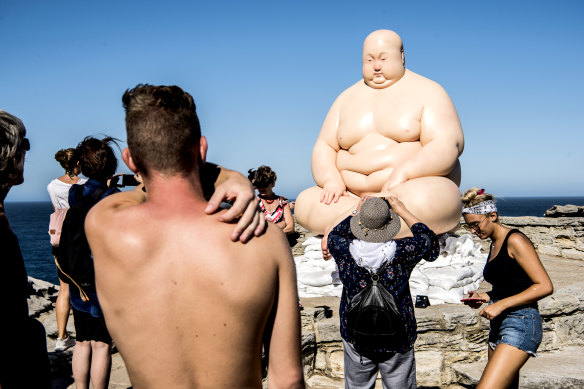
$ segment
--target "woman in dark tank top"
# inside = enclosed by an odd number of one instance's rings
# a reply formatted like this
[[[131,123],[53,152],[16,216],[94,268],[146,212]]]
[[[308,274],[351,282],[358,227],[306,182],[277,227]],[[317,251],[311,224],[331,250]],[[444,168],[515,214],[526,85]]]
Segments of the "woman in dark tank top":
[[[537,301],[553,293],[553,285],[530,240],[518,230],[507,228],[500,224],[494,196],[476,188],[471,188],[462,195],[463,215],[467,228],[481,239],[491,239],[491,245],[487,262],[483,272],[484,277],[492,286],[492,291],[484,293],[470,292],[469,299],[464,302],[473,308],[480,308],[484,302],[489,303],[480,311],[480,315],[490,320],[488,361],[477,388],[519,388],[519,371],[531,355],[535,356],[542,337],[542,322],[537,306]]]

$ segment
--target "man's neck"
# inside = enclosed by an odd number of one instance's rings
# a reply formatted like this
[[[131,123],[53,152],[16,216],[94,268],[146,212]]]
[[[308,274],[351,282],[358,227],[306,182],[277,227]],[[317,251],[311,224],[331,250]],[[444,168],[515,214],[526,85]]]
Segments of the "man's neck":
[[[169,176],[160,174],[155,172],[145,179],[145,184],[148,196],[147,202],[153,205],[158,204],[164,204],[165,207],[172,205],[180,206],[177,202],[182,203],[187,202],[191,203],[193,202],[207,205],[204,197],[198,170],[187,175],[175,175]]]

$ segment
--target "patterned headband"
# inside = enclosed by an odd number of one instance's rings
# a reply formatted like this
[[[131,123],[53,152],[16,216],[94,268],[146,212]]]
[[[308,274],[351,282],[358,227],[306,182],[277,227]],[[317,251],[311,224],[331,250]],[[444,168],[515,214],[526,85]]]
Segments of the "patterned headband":
[[[487,214],[493,212],[497,212],[497,208],[496,205],[495,200],[488,200],[467,208],[463,208],[462,213],[465,214]]]

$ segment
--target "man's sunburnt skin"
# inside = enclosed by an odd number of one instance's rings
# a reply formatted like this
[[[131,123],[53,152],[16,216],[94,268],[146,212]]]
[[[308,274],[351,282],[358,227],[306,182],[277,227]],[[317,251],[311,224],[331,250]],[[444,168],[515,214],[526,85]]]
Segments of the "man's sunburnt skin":
[[[217,216],[204,214],[206,204],[199,179],[199,164],[205,160],[207,143],[200,130],[192,97],[177,87],[139,86],[124,94],[129,148],[123,151],[123,159],[131,170],[142,174],[147,194],[139,189],[110,196],[99,203],[91,210],[86,222],[87,235],[94,255],[97,290],[109,330],[124,359],[133,388],[260,388],[262,336],[268,333],[269,345],[268,384],[274,388],[304,388],[300,344],[300,327],[295,269],[288,243],[280,229],[270,225],[265,234],[245,244],[229,240],[233,226],[219,221]]]
[[[461,216],[459,186],[461,173],[458,158],[463,151],[464,139],[458,115],[448,95],[440,85],[405,68],[405,60],[401,38],[394,31],[378,30],[367,36],[363,46],[363,79],[346,89],[335,101],[326,117],[312,153],[312,173],[317,185],[302,192],[296,200],[295,216],[298,223],[316,233],[322,233],[340,215],[346,216],[355,209],[362,195],[386,196],[395,196],[403,200],[405,205],[436,233],[449,232],[457,227]],[[403,222],[402,228],[396,239],[412,234]]]

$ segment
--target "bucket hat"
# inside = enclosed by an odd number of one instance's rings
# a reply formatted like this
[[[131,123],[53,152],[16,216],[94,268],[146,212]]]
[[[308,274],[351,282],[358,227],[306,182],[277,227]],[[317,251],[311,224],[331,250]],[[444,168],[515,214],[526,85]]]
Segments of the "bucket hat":
[[[363,241],[378,243],[386,242],[390,240],[399,232],[401,224],[399,216],[392,210],[389,204],[385,199],[378,197],[371,197],[364,201],[359,212],[350,221],[350,225],[351,231],[355,237]]]

